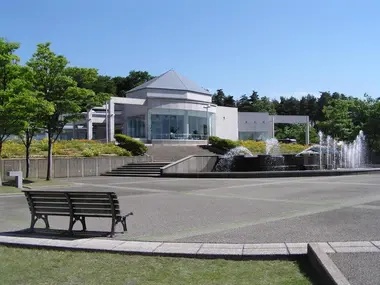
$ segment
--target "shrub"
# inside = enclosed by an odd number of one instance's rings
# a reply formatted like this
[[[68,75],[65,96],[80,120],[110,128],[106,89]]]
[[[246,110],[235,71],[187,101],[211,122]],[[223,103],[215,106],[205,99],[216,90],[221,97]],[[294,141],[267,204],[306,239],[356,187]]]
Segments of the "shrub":
[[[234,148],[238,146],[239,144],[240,143],[227,139],[223,139],[218,137],[212,136],[209,139],[209,143],[214,147],[223,150],[229,150]]]
[[[138,140],[132,138],[128,136],[121,134],[116,134],[115,137],[116,140],[119,145],[119,146],[132,153],[133,156],[136,156],[145,154],[148,149],[147,148],[144,143]]]

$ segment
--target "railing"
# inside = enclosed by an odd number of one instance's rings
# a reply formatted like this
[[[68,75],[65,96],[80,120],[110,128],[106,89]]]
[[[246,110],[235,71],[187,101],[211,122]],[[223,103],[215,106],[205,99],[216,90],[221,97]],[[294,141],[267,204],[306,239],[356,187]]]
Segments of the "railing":
[[[207,135],[189,134],[183,134],[172,133],[168,134],[152,134],[152,139],[162,139],[183,140],[208,140],[208,136]]]

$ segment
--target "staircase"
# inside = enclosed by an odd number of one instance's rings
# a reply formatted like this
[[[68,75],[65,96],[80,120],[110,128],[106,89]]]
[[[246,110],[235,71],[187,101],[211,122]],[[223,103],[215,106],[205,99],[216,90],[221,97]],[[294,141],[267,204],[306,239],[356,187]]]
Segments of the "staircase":
[[[160,144],[148,146],[147,155],[152,156],[155,162],[165,161],[166,162],[171,162],[176,161],[188,156],[193,155],[214,155],[216,154],[208,150],[205,146],[189,145],[160,145]]]
[[[215,153],[211,152],[205,146],[185,145],[152,145],[148,147],[147,155],[152,156],[154,161],[155,162],[131,163],[123,166],[101,175],[104,176],[124,176],[147,177],[156,177],[160,176],[160,168],[169,164],[174,161],[176,161],[188,156],[193,155],[215,155]]]
[[[156,177],[160,176],[160,168],[170,163],[171,162],[144,162],[142,163],[131,163],[118,168],[104,174],[101,175],[104,176],[126,176],[133,177],[131,176],[138,177]]]

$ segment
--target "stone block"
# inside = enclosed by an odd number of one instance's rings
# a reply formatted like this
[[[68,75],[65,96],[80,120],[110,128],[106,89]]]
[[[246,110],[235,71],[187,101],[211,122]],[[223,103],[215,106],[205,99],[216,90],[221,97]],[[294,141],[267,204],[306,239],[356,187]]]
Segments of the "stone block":
[[[353,241],[349,242],[329,242],[330,246],[334,247],[332,248],[339,247],[368,247],[372,246],[372,243],[368,241]]]
[[[266,243],[264,244],[246,244],[244,245],[244,249],[286,249],[286,247],[285,243]]]
[[[92,239],[85,242],[79,244],[74,247],[77,248],[86,249],[105,250],[111,250],[115,248],[116,246],[120,245],[125,242],[124,241],[116,240],[110,240],[96,239]]]
[[[204,248],[211,249],[240,249],[242,250],[244,246],[243,244],[230,244],[212,243],[204,243],[201,249],[206,249]]]
[[[372,245],[373,246],[358,247],[360,246],[350,247],[334,247],[335,251],[338,253],[351,253],[368,252],[380,252],[380,249]]]
[[[130,252],[134,252],[151,253],[161,245],[162,245],[162,242],[145,242],[131,241],[127,241],[117,246],[112,250],[119,251]]]
[[[261,248],[262,249],[256,248],[244,248],[243,252],[243,256],[249,256],[254,255],[252,256],[269,255],[288,255],[289,253],[287,249],[285,248],[273,248],[269,249]]]
[[[216,248],[202,247],[198,252],[197,254],[200,255],[206,255],[225,256],[241,256],[243,252],[243,248]]]
[[[316,244],[318,244],[318,245],[321,249],[322,250],[326,253],[335,253],[334,249],[326,242],[320,242]]]
[[[177,254],[195,254],[198,252],[202,245],[201,243],[164,243],[156,249],[155,248],[154,253],[158,253]]]

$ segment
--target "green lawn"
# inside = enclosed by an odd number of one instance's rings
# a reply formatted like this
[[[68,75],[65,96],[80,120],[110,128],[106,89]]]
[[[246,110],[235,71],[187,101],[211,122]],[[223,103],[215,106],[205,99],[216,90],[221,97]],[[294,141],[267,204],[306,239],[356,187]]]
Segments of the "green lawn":
[[[47,181],[44,179],[24,179],[23,183],[23,187],[26,189],[33,189],[43,187],[43,189],[49,189],[49,186],[66,186],[70,185],[70,182],[54,179],[56,180]],[[21,190],[16,187],[13,179],[12,181],[4,182],[2,186],[0,186],[0,194],[11,193],[21,193]]]
[[[21,190],[13,186],[0,186],[0,194],[13,193],[21,193]]]
[[[131,285],[144,284],[148,285],[211,284],[233,284],[300,285],[313,284],[300,269],[300,264],[292,261],[244,261],[206,260],[179,258],[157,257],[100,253],[42,250],[0,247],[0,285],[13,284],[25,285],[30,284],[74,284]]]

